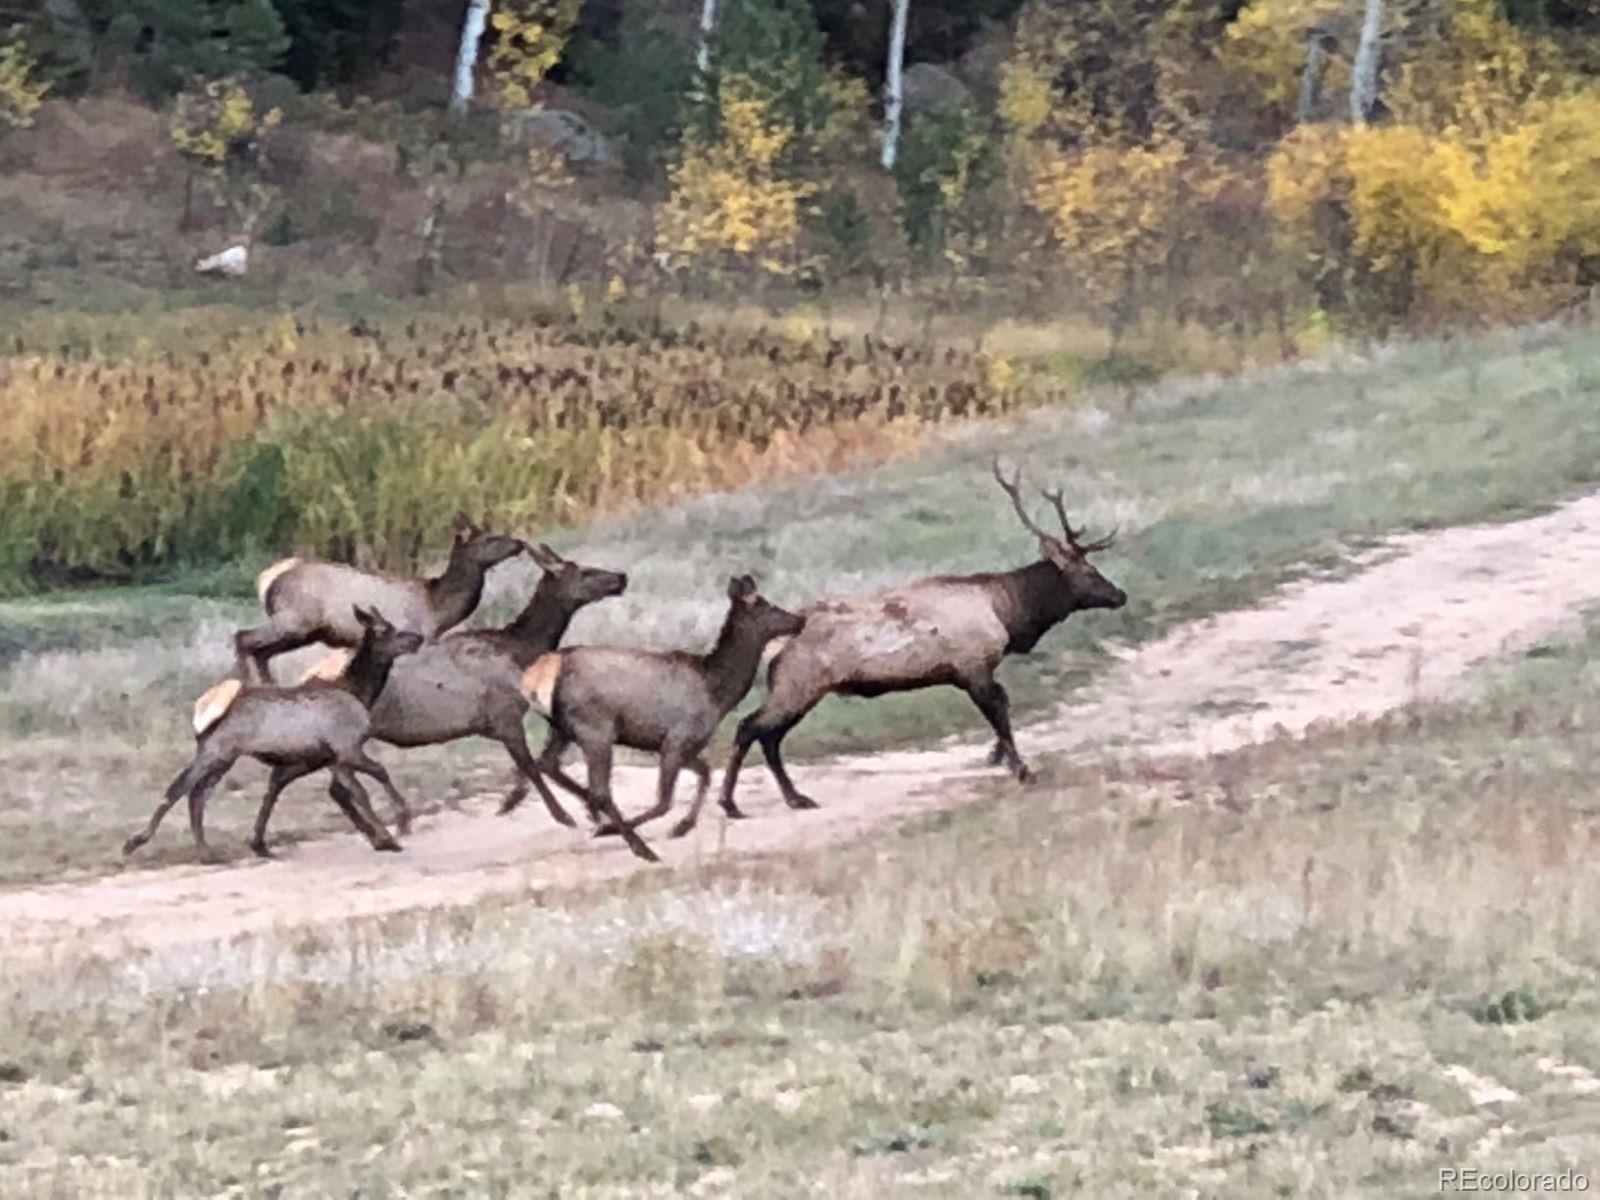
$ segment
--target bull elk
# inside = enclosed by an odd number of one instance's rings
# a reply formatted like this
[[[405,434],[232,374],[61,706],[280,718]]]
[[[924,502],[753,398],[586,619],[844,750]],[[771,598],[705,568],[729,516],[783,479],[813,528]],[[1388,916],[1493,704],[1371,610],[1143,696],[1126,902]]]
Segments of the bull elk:
[[[204,807],[210,796],[239,758],[253,757],[273,768],[263,809],[269,811],[279,792],[291,782],[327,766],[343,789],[337,799],[348,818],[378,851],[400,849],[373,812],[356,773],[371,776],[394,799],[399,798],[384,768],[364,751],[372,708],[384,689],[394,661],[421,648],[422,635],[398,629],[377,612],[359,608],[352,614],[363,633],[353,656],[335,679],[314,679],[291,687],[255,686],[228,679],[203,695],[195,705],[196,756],[172,782],[145,829],[125,842],[124,853],[131,854],[148,842],[177,800],[187,795],[192,834],[200,856],[209,861],[213,856],[203,834]],[[259,820],[251,845],[258,854],[267,855],[263,824]]]
[[[1029,652],[1049,630],[1076,611],[1095,608],[1116,609],[1126,603],[1126,594],[1096,571],[1088,557],[1113,545],[1114,535],[1086,543],[1069,522],[1059,490],[1042,492],[1062,524],[1059,538],[1036,524],[1021,496],[1021,469],[1008,481],[995,460],[992,473],[1025,529],[1038,538],[1040,560],[1007,572],[933,577],[866,597],[822,602],[802,610],[804,630],[779,649],[770,662],[767,695],[758,709],[740,722],[719,800],[728,817],[743,817],[733,799],[740,768],[752,744],[758,743],[789,808],[815,809],[816,803],[798,791],[788,774],[779,751],[784,736],[829,693],[865,698],[941,685],[962,688],[987,720],[997,739],[989,761],[1006,763],[1020,782],[1029,779],[1029,770],[1016,749],[1009,719],[1009,698],[994,673],[1006,655]],[[693,812],[674,834],[693,827]]]
[[[723,719],[752,687],[765,647],[774,639],[801,633],[805,620],[764,599],[750,575],[729,580],[729,609],[713,650],[703,655],[584,645],[548,654],[535,661],[525,679],[525,690],[550,721],[552,732],[539,761],[540,769],[576,795],[584,792],[560,770],[560,756],[574,741],[583,752],[588,772],[588,791],[600,805],[610,808],[610,778],[614,745],[657,753],[660,763],[656,804],[630,822],[603,827],[600,832],[625,832],[670,812],[676,777],[685,766],[697,775],[699,787],[690,813],[679,826],[682,833],[692,826],[709,788],[711,771],[701,754]]]
[[[575,614],[588,604],[624,593],[628,580],[624,573],[583,566],[562,558],[546,545],[529,550],[543,573],[532,597],[515,619],[501,629],[454,632],[397,662],[372,712],[369,737],[402,748],[436,745],[475,736],[502,744],[518,770],[518,783],[501,807],[504,813],[518,806],[531,782],[554,819],[568,826],[575,824],[549,790],[527,746],[524,724],[529,705],[520,685],[532,662],[558,646]],[[307,676],[330,676],[341,669],[348,653],[336,650]],[[637,834],[627,830],[629,846],[637,856],[654,862],[656,855]],[[257,830],[264,836],[275,796],[264,800]],[[336,779],[330,791],[341,806],[349,799]],[[397,813],[403,832],[409,825],[410,811]],[[605,814],[620,825],[614,808]]]
[[[353,647],[361,640],[361,628],[349,616],[355,607],[377,608],[389,614],[395,627],[431,640],[465,620],[481,602],[487,570],[527,548],[520,539],[484,531],[463,516],[457,516],[449,560],[441,575],[426,579],[375,573],[344,564],[287,558],[260,573],[257,589],[269,620],[267,625],[235,634],[236,672],[240,681],[250,682],[252,664],[259,682],[271,683],[269,662],[274,657],[318,641],[334,646]]]

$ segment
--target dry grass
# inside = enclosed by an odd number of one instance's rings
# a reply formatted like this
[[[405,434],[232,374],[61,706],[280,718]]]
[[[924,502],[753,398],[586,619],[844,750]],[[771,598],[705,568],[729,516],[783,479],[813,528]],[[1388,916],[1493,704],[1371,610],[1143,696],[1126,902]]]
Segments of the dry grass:
[[[0,1188],[7,1196],[324,1195],[848,1195],[1389,1195],[1429,1190],[1439,1166],[1600,1167],[1600,1122],[1582,1069],[1600,1070],[1595,980],[1600,881],[1591,788],[1600,636],[1543,649],[1471,702],[1205,762],[1059,771],[1053,784],[820,859],[635,882],[623,894],[558,897],[157,955],[140,961],[10,978],[0,1020],[9,1083],[0,1084]],[[1516,1098],[1484,1101],[1490,1083]]]
[[[213,562],[255,549],[363,556],[396,568],[414,565],[464,507],[483,521],[537,525],[795,474],[814,474],[896,455],[917,444],[920,430],[944,422],[1000,415],[1038,399],[1008,367],[980,352],[890,342],[654,328],[535,314],[514,320],[412,321],[376,329],[308,327],[288,318],[186,353],[138,354],[114,361],[25,355],[0,364],[0,490],[11,498],[0,521],[0,569],[19,579],[90,573],[116,576],[183,562]]]

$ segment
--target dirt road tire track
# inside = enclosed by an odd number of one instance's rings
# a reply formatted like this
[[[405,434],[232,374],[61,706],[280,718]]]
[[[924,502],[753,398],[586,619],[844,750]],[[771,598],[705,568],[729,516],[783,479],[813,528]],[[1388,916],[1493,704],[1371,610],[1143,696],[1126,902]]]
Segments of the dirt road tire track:
[[[1284,730],[1296,735],[1316,721],[1341,722],[1373,717],[1412,701],[1452,696],[1475,666],[1577,625],[1583,608],[1600,597],[1600,494],[1531,519],[1397,537],[1363,558],[1349,577],[1290,585],[1259,607],[1202,620],[1127,654],[1093,689],[1093,701],[1069,705],[1018,733],[1024,755],[1063,752],[1085,757],[1201,755],[1223,752]],[[732,824],[712,817],[683,842],[654,836],[667,867],[641,864],[617,844],[553,826],[533,804],[500,819],[486,803],[480,812],[435,814],[420,821],[401,855],[375,855],[355,835],[302,845],[271,862],[129,871],[86,883],[0,892],[0,952],[8,956],[90,952],[109,955],[419,908],[467,904],[493,894],[596,883],[641,871],[689,867],[727,855],[776,855],[846,841],[914,814],[967,803],[992,778],[976,714],[970,742],[799,767],[803,788],[825,805],[820,813],[792,813],[783,807],[761,768],[746,770],[739,797],[754,819]],[[632,812],[647,804],[654,773],[633,767],[616,773],[618,799]]]

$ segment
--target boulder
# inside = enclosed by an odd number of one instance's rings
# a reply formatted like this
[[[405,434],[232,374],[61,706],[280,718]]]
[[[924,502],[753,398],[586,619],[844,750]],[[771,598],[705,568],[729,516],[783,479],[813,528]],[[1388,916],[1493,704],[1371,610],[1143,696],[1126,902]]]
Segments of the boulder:
[[[543,109],[517,117],[513,123],[513,137],[519,141],[557,151],[573,166],[609,167],[615,162],[615,155],[608,139],[583,118],[568,109]]]
[[[966,102],[971,99],[970,89],[950,71],[931,63],[917,63],[906,69],[903,81],[905,106],[908,113],[915,114],[929,111],[948,105]]]
[[[230,278],[243,277],[248,271],[249,249],[242,245],[236,245],[216,254],[198,261],[195,268],[198,273],[218,275]]]

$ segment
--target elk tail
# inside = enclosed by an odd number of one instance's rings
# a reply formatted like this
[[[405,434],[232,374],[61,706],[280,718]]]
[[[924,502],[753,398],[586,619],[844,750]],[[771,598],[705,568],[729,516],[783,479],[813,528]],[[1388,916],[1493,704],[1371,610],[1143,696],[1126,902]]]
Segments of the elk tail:
[[[523,696],[548,717],[553,715],[556,686],[564,663],[562,655],[556,651],[542,655],[524,672],[520,685]]]
[[[763,649],[761,660],[762,667],[769,670],[792,640],[788,635],[771,640]]]
[[[228,712],[242,690],[243,684],[237,679],[228,679],[214,686],[199,697],[195,703],[193,714],[193,728],[197,738],[203,738]]]
[[[297,557],[290,557],[279,561],[262,571],[258,577],[257,584],[258,594],[263,604],[267,604],[269,595],[273,585],[281,576],[300,564],[302,560]]]

